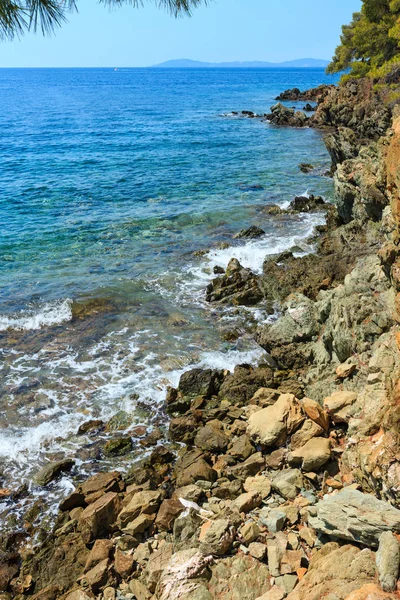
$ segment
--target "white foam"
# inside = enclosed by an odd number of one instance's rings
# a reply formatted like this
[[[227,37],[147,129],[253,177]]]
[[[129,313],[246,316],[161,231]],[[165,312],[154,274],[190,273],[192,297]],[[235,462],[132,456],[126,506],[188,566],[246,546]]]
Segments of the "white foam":
[[[68,299],[58,301],[45,303],[37,310],[30,309],[21,311],[11,316],[4,315],[0,315],[0,331],[6,331],[7,329],[22,330],[36,330],[46,326],[51,326],[72,320],[72,301]]]

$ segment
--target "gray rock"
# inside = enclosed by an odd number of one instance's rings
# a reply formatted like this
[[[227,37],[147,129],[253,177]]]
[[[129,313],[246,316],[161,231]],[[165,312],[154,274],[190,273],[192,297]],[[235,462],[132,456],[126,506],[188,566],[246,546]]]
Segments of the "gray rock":
[[[270,532],[276,533],[282,530],[284,526],[287,519],[286,513],[277,509],[267,510],[269,509],[263,509],[260,514],[260,523],[268,528]]]
[[[272,486],[274,490],[281,494],[284,498],[289,499],[294,499],[297,495],[303,485],[303,481],[302,476],[300,470],[296,469],[287,469],[278,473],[276,477],[273,479]]]
[[[376,557],[376,562],[378,570],[380,584],[384,591],[390,592],[395,590],[399,573],[400,551],[398,542],[395,536],[389,531],[384,532],[379,539],[379,548]]]
[[[346,489],[335,495],[327,496],[314,507],[309,509],[309,525],[319,532],[324,533],[332,537],[364,544],[370,547],[377,547],[382,533],[389,531],[400,532],[400,511],[386,502],[377,499],[373,496],[351,489]]]

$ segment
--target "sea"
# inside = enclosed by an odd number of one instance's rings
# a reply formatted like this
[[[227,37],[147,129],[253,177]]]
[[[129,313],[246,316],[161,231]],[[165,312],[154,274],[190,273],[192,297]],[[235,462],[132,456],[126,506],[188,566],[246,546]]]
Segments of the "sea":
[[[0,522],[3,528],[20,526],[28,510],[39,523],[50,522],[60,499],[69,493],[79,479],[108,468],[127,469],[150,450],[142,440],[152,432],[157,439],[167,427],[163,406],[167,386],[176,385],[182,372],[195,366],[232,369],[238,364],[262,362],[266,353],[253,340],[254,327],[272,317],[262,308],[223,309],[206,303],[205,292],[216,266],[226,267],[232,256],[259,274],[266,256],[297,246],[297,252],[312,252],[311,234],[324,217],[320,214],[274,216],[267,213],[272,203],[286,208],[295,195],[312,193],[333,200],[333,182],[326,174],[330,162],[320,132],[312,129],[278,128],[261,119],[236,115],[245,109],[264,116],[281,91],[295,87],[305,89],[337,80],[320,69],[102,69],[0,69],[0,359]],[[46,464],[71,457],[76,466],[43,489],[34,477]],[[128,455],[111,460],[104,456],[103,445],[115,435],[131,435],[134,449]],[[120,428],[78,435],[79,426],[92,418],[107,421],[114,416]],[[236,240],[233,235],[254,223],[266,232],[257,240]],[[311,163],[315,168],[309,173],[301,173],[299,163]],[[285,103],[301,109],[305,103]]]

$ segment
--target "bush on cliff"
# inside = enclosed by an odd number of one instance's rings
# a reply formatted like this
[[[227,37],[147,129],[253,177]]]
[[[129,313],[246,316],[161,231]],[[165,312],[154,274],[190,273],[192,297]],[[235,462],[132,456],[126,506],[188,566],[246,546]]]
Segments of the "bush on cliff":
[[[350,76],[355,77],[371,76],[375,78],[381,78],[391,72],[396,64],[400,64],[400,0],[363,0],[361,11],[353,14],[353,18],[351,23],[342,27],[341,43],[336,49],[333,59],[328,68],[328,72],[333,73],[339,72],[350,68]]]

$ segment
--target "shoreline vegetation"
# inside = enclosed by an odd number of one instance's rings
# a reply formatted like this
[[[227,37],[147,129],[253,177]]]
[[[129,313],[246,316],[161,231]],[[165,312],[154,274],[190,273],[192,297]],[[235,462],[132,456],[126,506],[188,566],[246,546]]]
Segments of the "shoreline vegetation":
[[[261,276],[245,269],[233,255],[226,271],[220,270],[206,290],[208,302],[231,306],[270,306],[271,314],[279,306],[279,318],[257,326],[256,339],[269,358],[258,365],[238,365],[233,372],[221,369],[196,369],[183,373],[176,389],[169,388],[164,406],[169,418],[169,440],[154,440],[143,459],[123,475],[116,471],[99,473],[80,484],[62,502],[52,532],[41,531],[39,543],[32,546],[22,530],[1,537],[0,556],[0,600],[67,600],[112,599],[163,600],[280,600],[286,596],[289,600],[381,600],[398,598],[400,513],[399,412],[400,337],[399,330],[400,251],[400,110],[384,80],[379,87],[367,78],[354,78],[335,86],[324,86],[304,93],[294,89],[281,94],[280,101],[313,102],[311,116],[278,103],[266,118],[275,126],[311,126],[325,130],[325,142],[332,159],[336,204],[325,204],[321,198],[297,197],[289,207],[288,213],[326,210],[326,224],[317,228],[316,253],[299,256],[290,252],[266,258]],[[71,460],[50,464],[40,475],[44,486],[71,466]],[[116,454],[129,450],[129,439],[119,436],[110,450]],[[262,230],[252,227],[239,233],[243,237],[262,235]],[[81,426],[88,430],[102,424],[88,421]],[[272,206],[271,215],[283,210]]]

